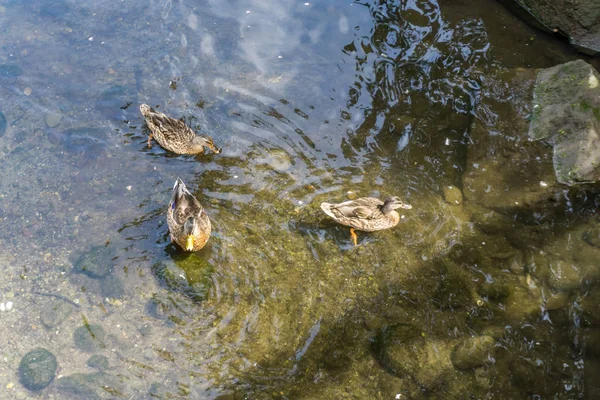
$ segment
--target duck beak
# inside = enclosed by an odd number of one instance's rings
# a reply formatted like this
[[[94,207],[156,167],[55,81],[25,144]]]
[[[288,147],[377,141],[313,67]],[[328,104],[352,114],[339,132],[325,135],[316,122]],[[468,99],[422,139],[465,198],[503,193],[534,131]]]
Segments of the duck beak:
[[[406,203],[402,203],[402,206],[401,204],[400,208],[407,209],[412,209],[412,205]]]
[[[186,251],[192,251],[194,247],[194,239],[192,235],[188,235],[186,241]]]
[[[215,146],[214,146],[210,148],[212,149],[211,150],[216,154],[220,154],[222,150],[223,149],[220,149]]]

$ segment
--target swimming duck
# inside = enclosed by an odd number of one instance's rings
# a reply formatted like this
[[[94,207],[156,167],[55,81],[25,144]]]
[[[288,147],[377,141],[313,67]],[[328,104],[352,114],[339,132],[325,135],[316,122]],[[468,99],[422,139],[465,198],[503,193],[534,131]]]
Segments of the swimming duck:
[[[321,209],[329,216],[339,223],[351,227],[350,231],[353,242],[356,247],[357,244],[357,236],[354,229],[369,232],[386,229],[397,225],[400,219],[399,213],[394,210],[399,208],[411,210],[412,206],[401,201],[398,197],[394,196],[382,201],[376,198],[368,197],[358,198],[358,199],[335,204],[324,202],[321,205]]]
[[[149,106],[145,104],[140,104],[140,110],[151,132],[148,138],[148,147],[151,147],[151,141],[153,138],[165,149],[178,154],[201,154],[205,151],[204,148],[207,147],[212,150],[215,154],[219,154],[222,150],[215,146],[211,137],[207,136],[198,135],[190,128],[183,121],[169,117],[163,113],[157,112]]]
[[[174,191],[168,208],[167,219],[171,240],[187,251],[197,251],[203,248],[209,239],[211,232],[211,224],[210,220],[199,201],[191,194],[182,180],[178,177],[172,190]]]

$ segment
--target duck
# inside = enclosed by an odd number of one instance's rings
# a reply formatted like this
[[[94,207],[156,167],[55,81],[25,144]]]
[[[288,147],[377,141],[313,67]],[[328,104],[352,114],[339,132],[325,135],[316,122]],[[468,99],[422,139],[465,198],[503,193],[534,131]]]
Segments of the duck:
[[[393,196],[381,201],[380,199],[371,197],[364,197],[335,204],[324,202],[320,205],[321,209],[330,217],[340,224],[350,227],[350,232],[352,240],[356,247],[358,244],[358,237],[355,230],[371,232],[387,229],[396,226],[401,218],[395,209],[412,209],[412,205],[402,202],[398,196]]]
[[[185,250],[191,252],[197,251],[205,247],[209,239],[211,232],[211,222],[203,207],[194,195],[190,193],[185,184],[180,178],[177,178],[173,188],[173,194],[169,204],[167,215],[167,220],[171,241],[176,243]]]
[[[200,154],[204,153],[206,147],[216,154],[220,153],[222,150],[216,147],[211,137],[206,135],[198,135],[182,121],[168,116],[162,113],[156,111],[146,104],[140,104],[140,110],[150,131],[148,139],[148,147],[151,148],[151,142],[153,138],[165,149],[177,154]]]

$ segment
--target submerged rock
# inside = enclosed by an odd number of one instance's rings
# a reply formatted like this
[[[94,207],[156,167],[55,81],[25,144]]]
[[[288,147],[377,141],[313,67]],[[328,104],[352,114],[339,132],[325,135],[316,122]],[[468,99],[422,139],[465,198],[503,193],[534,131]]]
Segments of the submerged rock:
[[[113,261],[114,253],[112,248],[102,246],[98,246],[93,248],[87,253],[81,256],[76,262],[74,266],[75,272],[82,273],[92,278],[97,279],[102,278],[109,274],[113,269]]]
[[[42,348],[38,348],[27,353],[22,359],[19,366],[19,378],[22,385],[28,389],[35,391],[43,389],[51,383],[55,376],[57,365],[56,357],[49,351]]]
[[[87,352],[92,352],[106,348],[106,335],[104,330],[101,326],[93,324],[91,325],[87,324],[77,328],[73,333],[73,337],[76,347]]]
[[[453,365],[458,369],[467,370],[483,366],[490,361],[491,354],[496,340],[490,336],[480,336],[465,339],[454,348],[451,358]]]
[[[0,64],[0,78],[4,77],[7,78],[14,78],[19,76],[22,75],[23,71],[22,70],[19,66],[15,65],[7,64]]]
[[[56,385],[57,389],[63,392],[78,396],[77,398],[89,400],[99,400],[109,398],[119,398],[123,397],[123,389],[118,379],[110,374],[103,372],[97,372],[88,374],[78,373],[63,377],[57,380]]]
[[[7,126],[7,121],[5,116],[0,110],[0,137],[4,136],[6,132]]]
[[[449,185],[451,186],[445,186],[444,189],[444,198],[446,202],[452,205],[458,205],[462,204],[463,200],[463,195],[461,190],[455,186]]]
[[[557,180],[562,183],[571,185],[586,182],[594,182],[600,180],[600,74],[590,65],[581,59],[542,70],[538,74],[534,91],[533,110],[529,130],[529,137],[533,140],[541,140],[553,146],[553,164]]]
[[[87,365],[93,368],[97,368],[100,372],[107,370],[109,366],[109,362],[107,357],[100,355],[93,355],[87,360]]]
[[[40,318],[42,323],[48,328],[52,328],[58,325],[64,321],[71,314],[73,310],[73,306],[62,300],[58,299],[52,299],[45,303],[40,312]]]
[[[596,0],[579,1],[565,0],[499,0],[505,5],[532,26],[548,33],[558,33],[567,37],[572,45],[581,52],[591,55],[600,55],[600,2]]]
[[[382,330],[375,343],[377,355],[381,364],[391,373],[399,377],[411,376],[422,386],[429,390],[434,389],[445,382],[447,378],[452,372],[453,368],[450,358],[451,352],[457,341],[426,338],[419,329],[412,325],[406,324],[398,324]]]

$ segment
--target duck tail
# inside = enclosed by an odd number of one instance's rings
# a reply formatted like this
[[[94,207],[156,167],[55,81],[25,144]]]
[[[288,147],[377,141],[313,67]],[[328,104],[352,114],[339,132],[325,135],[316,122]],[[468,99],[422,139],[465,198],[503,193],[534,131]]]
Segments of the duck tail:
[[[173,210],[181,199],[185,198],[186,194],[191,196],[191,194],[188,190],[184,182],[178,177],[175,182],[174,186],[173,187],[173,194],[171,200],[171,207]]]

